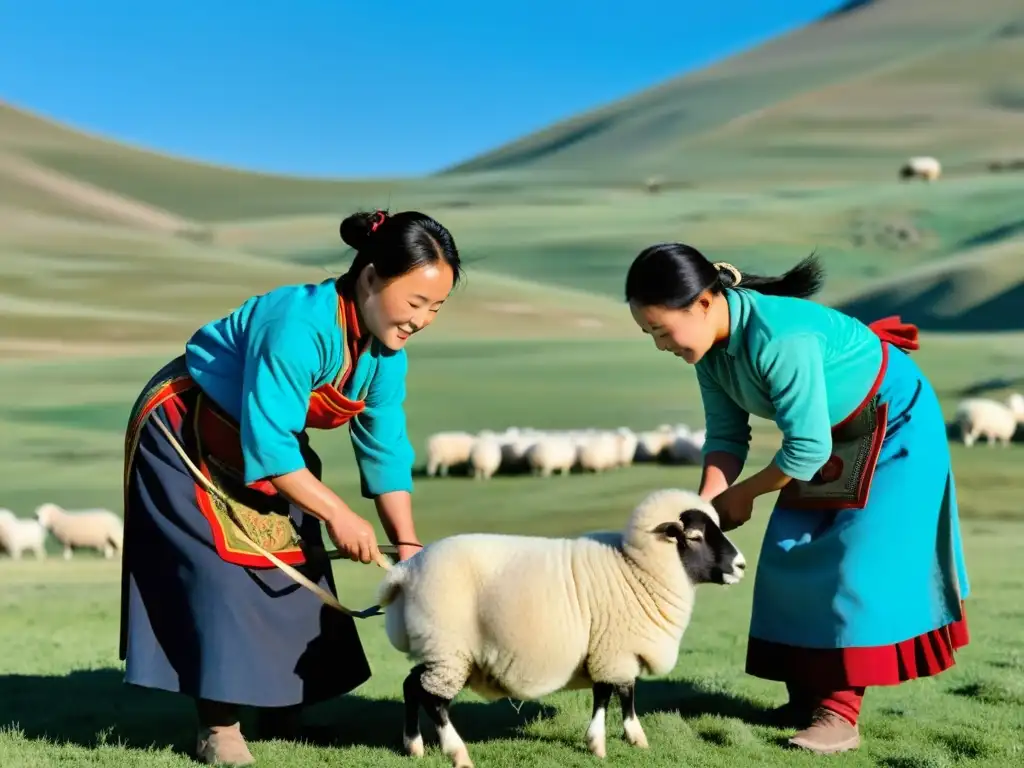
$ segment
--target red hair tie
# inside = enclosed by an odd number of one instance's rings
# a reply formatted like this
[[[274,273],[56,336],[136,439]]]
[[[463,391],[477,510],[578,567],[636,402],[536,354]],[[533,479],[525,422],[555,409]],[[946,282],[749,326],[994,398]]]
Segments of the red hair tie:
[[[376,232],[379,227],[386,221],[387,215],[384,211],[378,210],[375,213],[375,219],[370,229],[371,233]]]

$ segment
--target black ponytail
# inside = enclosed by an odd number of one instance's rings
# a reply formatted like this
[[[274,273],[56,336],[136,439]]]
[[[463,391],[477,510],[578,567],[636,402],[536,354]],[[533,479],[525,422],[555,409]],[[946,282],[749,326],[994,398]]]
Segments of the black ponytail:
[[[625,289],[625,301],[644,306],[662,306],[675,309],[688,307],[704,292],[720,293],[723,288],[740,287],[771,295],[807,298],[820,291],[824,281],[824,269],[814,252],[780,276],[762,276],[743,272],[724,262],[712,263],[697,249],[681,243],[664,243],[648,247],[635,258],[627,273]]]

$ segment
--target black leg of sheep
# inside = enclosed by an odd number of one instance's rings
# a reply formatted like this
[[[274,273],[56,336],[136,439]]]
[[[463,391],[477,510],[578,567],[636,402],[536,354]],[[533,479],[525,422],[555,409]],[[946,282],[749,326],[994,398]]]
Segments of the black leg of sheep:
[[[452,761],[454,768],[473,768],[466,746],[450,721],[451,700],[428,692],[423,686],[422,679],[428,665],[422,664],[413,668],[403,683],[405,718],[403,740],[406,751],[410,756],[419,757],[424,756],[424,746],[419,724],[419,707],[423,707],[437,731],[442,750]]]
[[[606,757],[606,715],[613,693],[617,695],[622,709],[624,736],[630,744],[643,748],[649,747],[647,740],[635,710],[635,682],[615,685],[603,682],[595,682],[593,686],[593,698],[592,719],[586,734],[588,749],[596,756],[602,758]]]

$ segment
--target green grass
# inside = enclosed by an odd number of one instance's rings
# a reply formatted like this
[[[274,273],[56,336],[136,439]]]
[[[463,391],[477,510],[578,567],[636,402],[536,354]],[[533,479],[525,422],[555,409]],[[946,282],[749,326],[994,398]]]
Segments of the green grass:
[[[6,767],[82,764],[114,767],[189,765],[195,723],[187,702],[173,696],[123,687],[117,653],[118,565],[83,556],[70,562],[0,561],[0,647],[4,660],[0,683],[0,722],[13,724],[0,738],[0,763]],[[1024,598],[1024,580],[1013,567],[1024,538],[1020,522],[968,521],[963,526],[973,591],[969,604],[972,643],[958,655],[958,666],[936,678],[869,692],[862,720],[864,747],[835,760],[836,764],[901,766],[1012,765],[1019,757],[1024,701],[1024,663],[1019,646],[1024,616],[1017,607]],[[609,760],[619,765],[656,766],[813,765],[814,758],[785,751],[779,744],[788,732],[757,724],[765,709],[783,701],[781,686],[747,677],[742,670],[752,585],[749,580],[736,588],[702,588],[677,669],[666,679],[643,681],[638,690],[638,709],[652,747],[648,752],[634,751],[618,738],[621,717],[614,707],[609,716]],[[260,764],[286,767],[311,765],[398,766],[413,764],[401,754],[401,681],[411,665],[387,644],[380,618],[360,621],[359,630],[374,676],[352,694],[309,710],[310,744],[253,741],[252,748]],[[582,742],[591,709],[588,693],[560,693],[515,710],[511,701],[485,704],[467,691],[456,700],[452,716],[479,766],[594,765]],[[570,493],[530,493],[534,480],[497,481],[485,490],[471,491],[472,481],[448,480],[444,500],[427,491],[417,506],[424,536],[431,538],[449,531],[514,527],[493,517],[493,507],[509,495],[516,498],[518,529],[562,533],[619,524],[642,489],[620,490],[596,511],[565,505]],[[357,607],[371,604],[379,569],[347,563],[335,566],[342,602]],[[767,509],[761,508],[755,521],[736,533],[736,542],[754,560]],[[429,751],[423,765],[445,765],[431,730],[424,731]],[[693,482],[693,470],[673,470],[672,483]],[[591,486],[588,495],[598,489],[584,478],[569,477],[561,486]],[[649,486],[667,482],[663,478],[646,477]]]
[[[123,687],[116,655],[117,565],[85,554],[68,563],[0,560],[0,659],[0,722],[16,726],[0,737],[0,765],[25,766],[81,761],[98,766],[187,765],[193,724],[187,704],[172,697]],[[1024,586],[1015,558],[1024,541],[1019,505],[1020,445],[1005,449],[953,447],[973,592],[969,607],[973,639],[955,669],[935,679],[871,692],[864,716],[865,748],[838,761],[845,765],[1005,765],[1013,762],[1022,732],[1024,672],[1018,646],[1024,615],[1018,610]],[[619,342],[427,342],[412,347],[408,416],[417,448],[433,430],[531,425],[544,427],[617,426],[652,427],[661,422],[700,423],[700,405],[691,369],[639,339]],[[128,404],[159,358],[126,358],[105,362],[10,362],[0,367],[0,427],[7,436],[0,450],[0,481],[7,505],[26,516],[40,501],[118,507],[122,430]],[[811,759],[782,751],[783,731],[756,724],[759,714],[782,699],[778,686],[746,677],[742,669],[751,582],[733,589],[704,588],[678,666],[668,680],[648,681],[640,687],[640,709],[652,746],[650,753],[636,753],[616,739],[619,713],[611,714],[609,758],[623,765],[811,764]],[[631,506],[654,487],[697,485],[696,467],[637,466],[597,476],[540,479],[510,476],[482,483],[459,477],[417,480],[416,515],[424,540],[469,530],[562,535],[620,526]],[[358,692],[310,711],[316,745],[256,741],[252,748],[265,765],[296,766],[325,761],[356,765],[401,765],[399,695],[408,663],[385,642],[379,618],[358,625],[375,674]],[[593,764],[581,743],[590,709],[586,693],[559,693],[516,712],[509,701],[485,705],[467,692],[456,704],[453,716],[480,765]],[[963,389],[977,383],[978,372],[1010,378],[1017,372],[1024,339],[1012,336],[1002,345],[956,337],[928,336],[916,357],[934,380],[948,412]],[[348,438],[323,432],[313,438],[325,461],[327,482],[348,500],[359,499]],[[346,563],[337,565],[342,601],[351,606],[371,605],[379,570]],[[768,506],[763,502],[753,522],[736,533],[737,543],[755,560]],[[779,438],[767,424],[756,419],[752,470],[769,458]],[[444,765],[435,748],[424,764]]]

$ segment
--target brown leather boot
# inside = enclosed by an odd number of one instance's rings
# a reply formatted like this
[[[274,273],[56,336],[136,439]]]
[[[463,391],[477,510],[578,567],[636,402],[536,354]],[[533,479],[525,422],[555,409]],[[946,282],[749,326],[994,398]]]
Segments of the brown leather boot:
[[[199,731],[197,736],[196,757],[200,762],[211,765],[234,766],[247,766],[256,763],[242,734],[239,719],[240,708],[236,705],[200,699],[195,703],[199,720]]]
[[[790,745],[820,754],[832,754],[857,749],[860,744],[859,728],[828,708],[821,707],[814,711],[810,726],[799,732],[788,741]]]
[[[197,739],[196,756],[199,761],[209,765],[232,766],[248,766],[255,763],[255,759],[249,750],[240,728],[240,724],[236,724],[227,726],[200,727]]]

